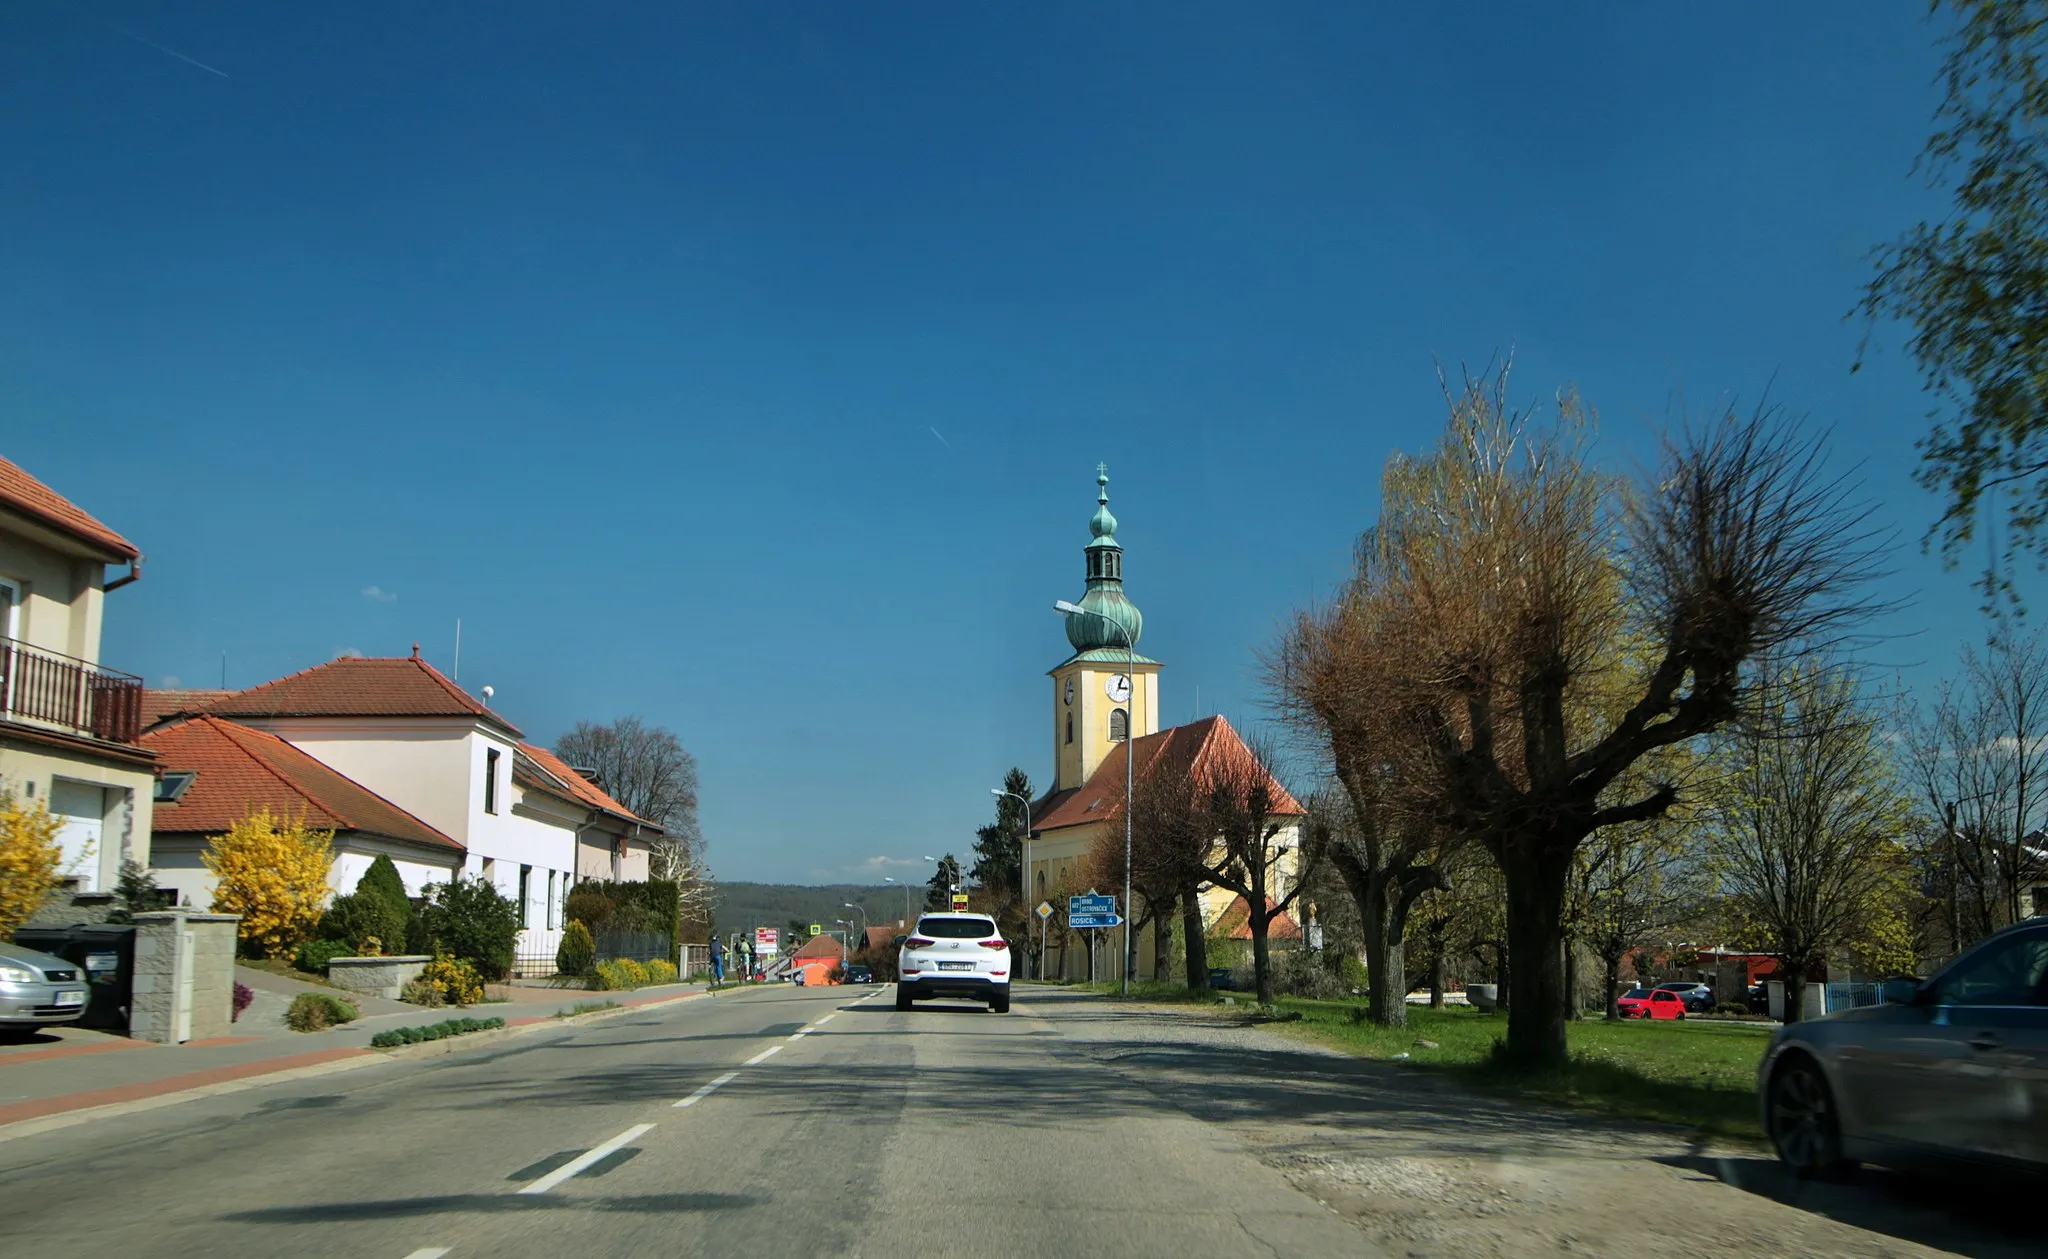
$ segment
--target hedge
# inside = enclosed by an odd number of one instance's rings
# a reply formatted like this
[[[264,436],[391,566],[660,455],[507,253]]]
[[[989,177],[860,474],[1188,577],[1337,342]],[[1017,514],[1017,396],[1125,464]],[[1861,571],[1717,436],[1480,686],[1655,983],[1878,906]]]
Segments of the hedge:
[[[376,1034],[371,1041],[371,1048],[389,1048],[440,1040],[463,1034],[496,1029],[506,1025],[501,1017],[484,1018],[459,1018],[446,1020],[434,1024],[394,1029]]]

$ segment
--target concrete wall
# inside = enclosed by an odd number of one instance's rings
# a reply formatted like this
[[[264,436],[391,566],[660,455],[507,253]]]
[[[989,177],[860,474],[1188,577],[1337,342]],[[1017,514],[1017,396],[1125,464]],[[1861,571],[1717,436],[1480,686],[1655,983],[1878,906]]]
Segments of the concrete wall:
[[[472,780],[472,741],[475,725],[464,718],[409,718],[405,719],[237,718],[246,724],[272,733],[403,808],[460,843],[470,843]],[[509,774],[510,744],[503,759]],[[481,791],[476,793],[480,812]]]
[[[20,609],[15,637],[35,647],[95,663],[99,660],[104,575],[105,564],[73,557],[9,529],[0,528],[0,579],[19,589]]]
[[[395,955],[370,958],[356,957],[330,959],[327,976],[333,986],[361,994],[378,996],[391,1000],[399,1000],[406,984],[418,977],[433,959],[425,955]]]
[[[159,1043],[177,1043],[228,1036],[232,1023],[235,945],[239,915],[221,915],[178,909],[136,915],[136,938],[130,1025],[131,1038]]]
[[[446,883],[457,873],[461,855],[451,850],[444,857],[409,846],[359,836],[341,836],[334,844],[335,859],[329,882],[336,895],[352,892],[377,855],[390,855],[409,894],[419,896],[428,883]],[[204,864],[202,857],[210,837],[180,833],[157,836],[150,865],[159,887],[178,891],[178,903],[202,910],[210,908],[217,880]]]

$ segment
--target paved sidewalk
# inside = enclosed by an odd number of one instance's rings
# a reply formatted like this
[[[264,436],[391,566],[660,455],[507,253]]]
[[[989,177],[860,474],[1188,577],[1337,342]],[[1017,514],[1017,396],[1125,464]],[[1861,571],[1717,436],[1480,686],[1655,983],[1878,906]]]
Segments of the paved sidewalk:
[[[377,1000],[375,1008],[395,1007],[395,1012],[368,1013],[356,1022],[314,1033],[276,1032],[266,1025],[236,1023],[237,1035],[167,1047],[79,1029],[54,1029],[22,1045],[0,1047],[0,1133],[10,1124],[88,1108],[160,1097],[238,1080],[321,1066],[351,1058],[375,1058],[368,1042],[378,1031],[427,1024],[453,1017],[503,1018],[509,1027],[543,1023],[577,1005],[608,1001],[630,1008],[703,995],[705,984],[666,985],[613,994],[515,987],[516,999],[466,1008],[426,1009]]]

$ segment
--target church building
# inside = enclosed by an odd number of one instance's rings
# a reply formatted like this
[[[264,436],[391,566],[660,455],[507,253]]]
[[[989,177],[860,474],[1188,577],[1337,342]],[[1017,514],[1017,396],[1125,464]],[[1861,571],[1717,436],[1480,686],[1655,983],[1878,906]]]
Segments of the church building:
[[[1064,928],[1066,896],[1094,891],[1122,898],[1122,819],[1127,765],[1140,785],[1159,772],[1202,779],[1213,765],[1251,757],[1240,736],[1221,715],[1162,730],[1159,725],[1161,663],[1138,652],[1145,619],[1123,589],[1123,552],[1109,505],[1107,467],[1098,465],[1098,503],[1085,549],[1086,591],[1064,622],[1072,654],[1050,672],[1054,778],[1049,791],[1033,806],[1025,875],[1032,906],[1049,902],[1056,912],[1033,929],[1032,953],[1044,960],[1028,972],[1063,978],[1089,978],[1091,959],[1083,933]],[[1283,896],[1297,869],[1302,807],[1276,782],[1273,788],[1285,821],[1273,843],[1282,849],[1273,896]],[[1204,917],[1214,931],[1245,915],[1236,893],[1211,887],[1203,893]],[[1095,975],[1114,979],[1123,930],[1093,929]],[[1089,851],[1106,842],[1116,850],[1114,879],[1087,874]],[[1154,933],[1149,926],[1134,936],[1139,977],[1154,974]],[[1273,937],[1300,936],[1290,916],[1273,922]]]

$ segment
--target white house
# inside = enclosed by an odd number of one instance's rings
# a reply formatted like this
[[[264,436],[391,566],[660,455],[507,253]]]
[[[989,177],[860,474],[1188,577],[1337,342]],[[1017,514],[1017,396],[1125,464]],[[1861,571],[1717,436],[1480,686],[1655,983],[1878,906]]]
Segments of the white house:
[[[206,696],[195,705],[205,712],[276,736],[416,818],[463,849],[462,873],[483,877],[522,906],[524,927],[517,947],[521,957],[552,959],[560,937],[560,906],[577,868],[577,830],[543,806],[528,807],[514,779],[522,732],[421,659],[416,648],[409,658],[344,657],[226,697]],[[400,870],[415,895],[433,875],[418,865]]]

